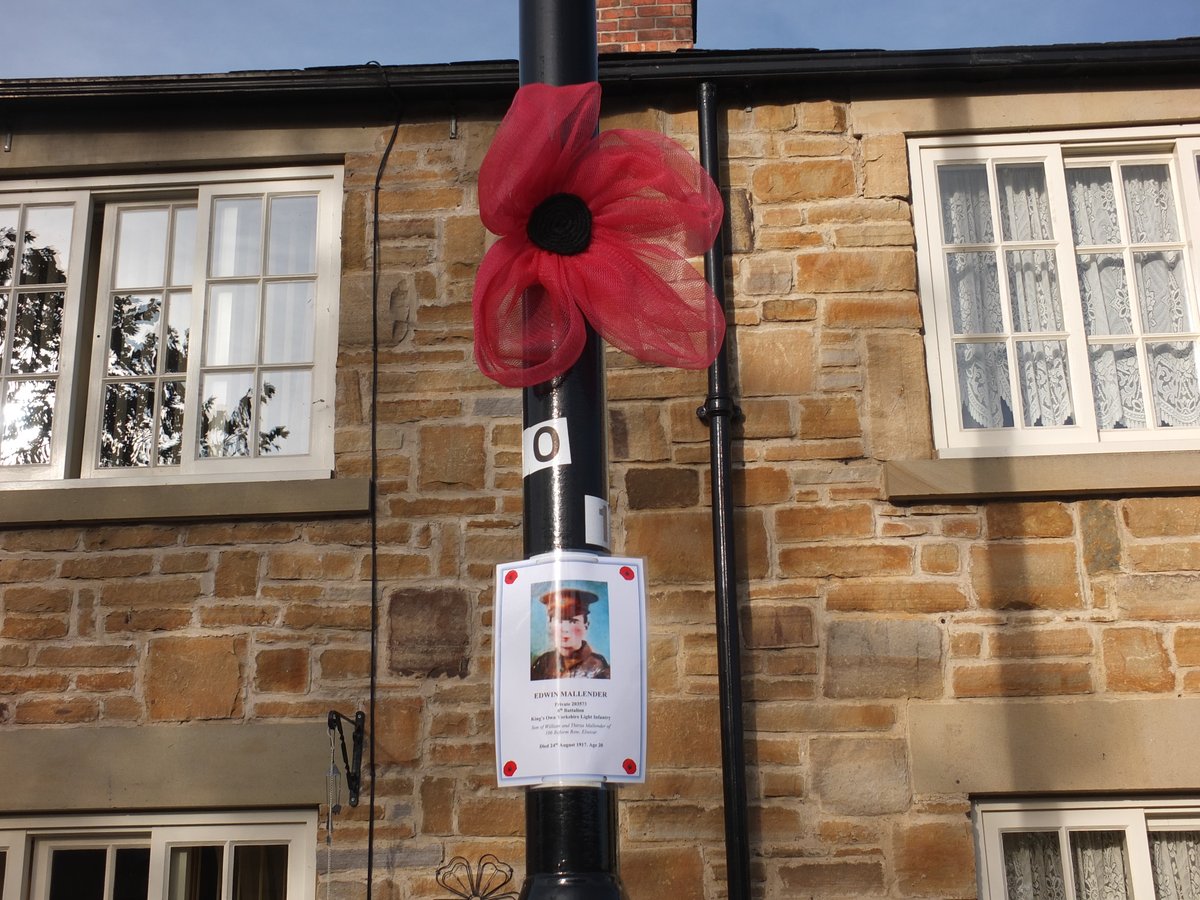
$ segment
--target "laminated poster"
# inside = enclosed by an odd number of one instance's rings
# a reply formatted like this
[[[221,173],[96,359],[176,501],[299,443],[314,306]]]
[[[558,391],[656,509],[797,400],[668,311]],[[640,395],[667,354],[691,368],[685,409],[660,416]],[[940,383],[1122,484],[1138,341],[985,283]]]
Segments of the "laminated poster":
[[[646,631],[644,565],[641,559],[603,557],[577,552],[560,552],[497,566],[494,698],[498,785],[505,786],[581,781],[644,782],[646,719]]]

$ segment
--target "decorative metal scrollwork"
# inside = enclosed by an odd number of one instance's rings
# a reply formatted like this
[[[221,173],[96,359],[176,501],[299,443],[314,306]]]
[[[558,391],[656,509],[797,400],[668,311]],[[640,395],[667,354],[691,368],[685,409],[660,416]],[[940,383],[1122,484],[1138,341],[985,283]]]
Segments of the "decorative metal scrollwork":
[[[447,863],[436,870],[436,881],[440,886],[461,900],[517,900],[517,892],[503,890],[512,881],[513,869],[491,854],[484,854],[473,871],[467,858],[455,856]]]

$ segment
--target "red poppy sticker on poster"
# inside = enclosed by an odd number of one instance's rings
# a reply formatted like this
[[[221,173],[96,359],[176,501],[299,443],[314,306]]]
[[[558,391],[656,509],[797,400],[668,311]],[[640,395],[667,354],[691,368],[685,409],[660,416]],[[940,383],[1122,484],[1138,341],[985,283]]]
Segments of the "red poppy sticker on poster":
[[[562,780],[644,782],[646,723],[646,628],[643,560],[564,551],[496,567],[494,692],[497,780],[501,786],[535,784]]]

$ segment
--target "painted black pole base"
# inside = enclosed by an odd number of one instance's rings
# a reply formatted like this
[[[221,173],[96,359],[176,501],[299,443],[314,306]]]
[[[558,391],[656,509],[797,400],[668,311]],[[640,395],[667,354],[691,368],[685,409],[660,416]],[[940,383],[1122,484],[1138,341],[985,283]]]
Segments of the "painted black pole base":
[[[526,790],[526,874],[519,900],[627,900],[627,895],[617,873],[618,831],[617,800],[615,787],[601,786],[564,786],[532,788]]]
[[[536,875],[526,879],[518,900],[627,900],[628,896],[618,878],[611,874],[595,873],[591,874],[557,875],[549,874]]]

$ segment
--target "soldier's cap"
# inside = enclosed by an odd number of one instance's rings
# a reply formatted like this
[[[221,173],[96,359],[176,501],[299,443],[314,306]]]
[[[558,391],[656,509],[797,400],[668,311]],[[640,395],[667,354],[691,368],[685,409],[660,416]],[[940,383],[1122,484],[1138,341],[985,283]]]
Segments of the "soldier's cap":
[[[538,598],[540,602],[546,605],[548,614],[551,618],[568,619],[583,615],[587,616],[589,606],[599,600],[598,595],[592,592],[576,588],[560,588],[556,587],[546,592]]]

